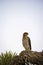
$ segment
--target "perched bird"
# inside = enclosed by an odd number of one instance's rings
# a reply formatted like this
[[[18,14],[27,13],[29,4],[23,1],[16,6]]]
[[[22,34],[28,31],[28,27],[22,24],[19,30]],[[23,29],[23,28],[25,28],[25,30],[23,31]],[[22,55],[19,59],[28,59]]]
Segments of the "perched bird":
[[[27,49],[28,51],[31,50],[31,41],[29,37],[28,38],[28,33],[26,32],[23,33],[22,43],[26,51]]]

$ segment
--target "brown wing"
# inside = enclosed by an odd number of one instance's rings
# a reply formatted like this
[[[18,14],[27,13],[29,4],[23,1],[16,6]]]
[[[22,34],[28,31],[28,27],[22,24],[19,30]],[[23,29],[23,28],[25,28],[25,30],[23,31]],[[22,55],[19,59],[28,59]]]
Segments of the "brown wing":
[[[29,37],[28,38],[29,45],[30,47],[30,51],[31,49],[31,41]]]

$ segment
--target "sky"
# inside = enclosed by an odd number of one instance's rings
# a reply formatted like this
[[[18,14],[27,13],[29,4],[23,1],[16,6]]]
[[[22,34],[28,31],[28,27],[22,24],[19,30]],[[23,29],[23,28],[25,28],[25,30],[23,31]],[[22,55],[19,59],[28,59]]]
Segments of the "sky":
[[[32,49],[34,51],[42,51],[43,49],[43,0],[0,0],[0,53],[4,52],[9,51],[15,52],[19,54],[21,51],[25,50],[22,44],[22,36],[24,32],[28,32],[29,34],[29,38],[30,36]]]

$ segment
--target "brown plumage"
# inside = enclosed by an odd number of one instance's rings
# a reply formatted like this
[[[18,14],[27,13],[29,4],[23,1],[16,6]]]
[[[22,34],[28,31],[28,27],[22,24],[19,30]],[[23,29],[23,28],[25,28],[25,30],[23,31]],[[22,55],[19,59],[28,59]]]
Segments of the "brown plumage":
[[[29,37],[27,35],[29,34],[26,32],[24,33],[23,34],[22,43],[26,51],[27,50],[31,50],[31,42]]]

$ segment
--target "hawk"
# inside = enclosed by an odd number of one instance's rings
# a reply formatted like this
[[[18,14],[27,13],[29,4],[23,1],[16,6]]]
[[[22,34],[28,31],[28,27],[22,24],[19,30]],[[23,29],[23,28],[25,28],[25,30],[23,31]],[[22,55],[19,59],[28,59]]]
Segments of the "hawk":
[[[28,33],[26,32],[23,33],[22,43],[26,51],[27,50],[31,50],[31,41],[29,37],[28,38]]]

